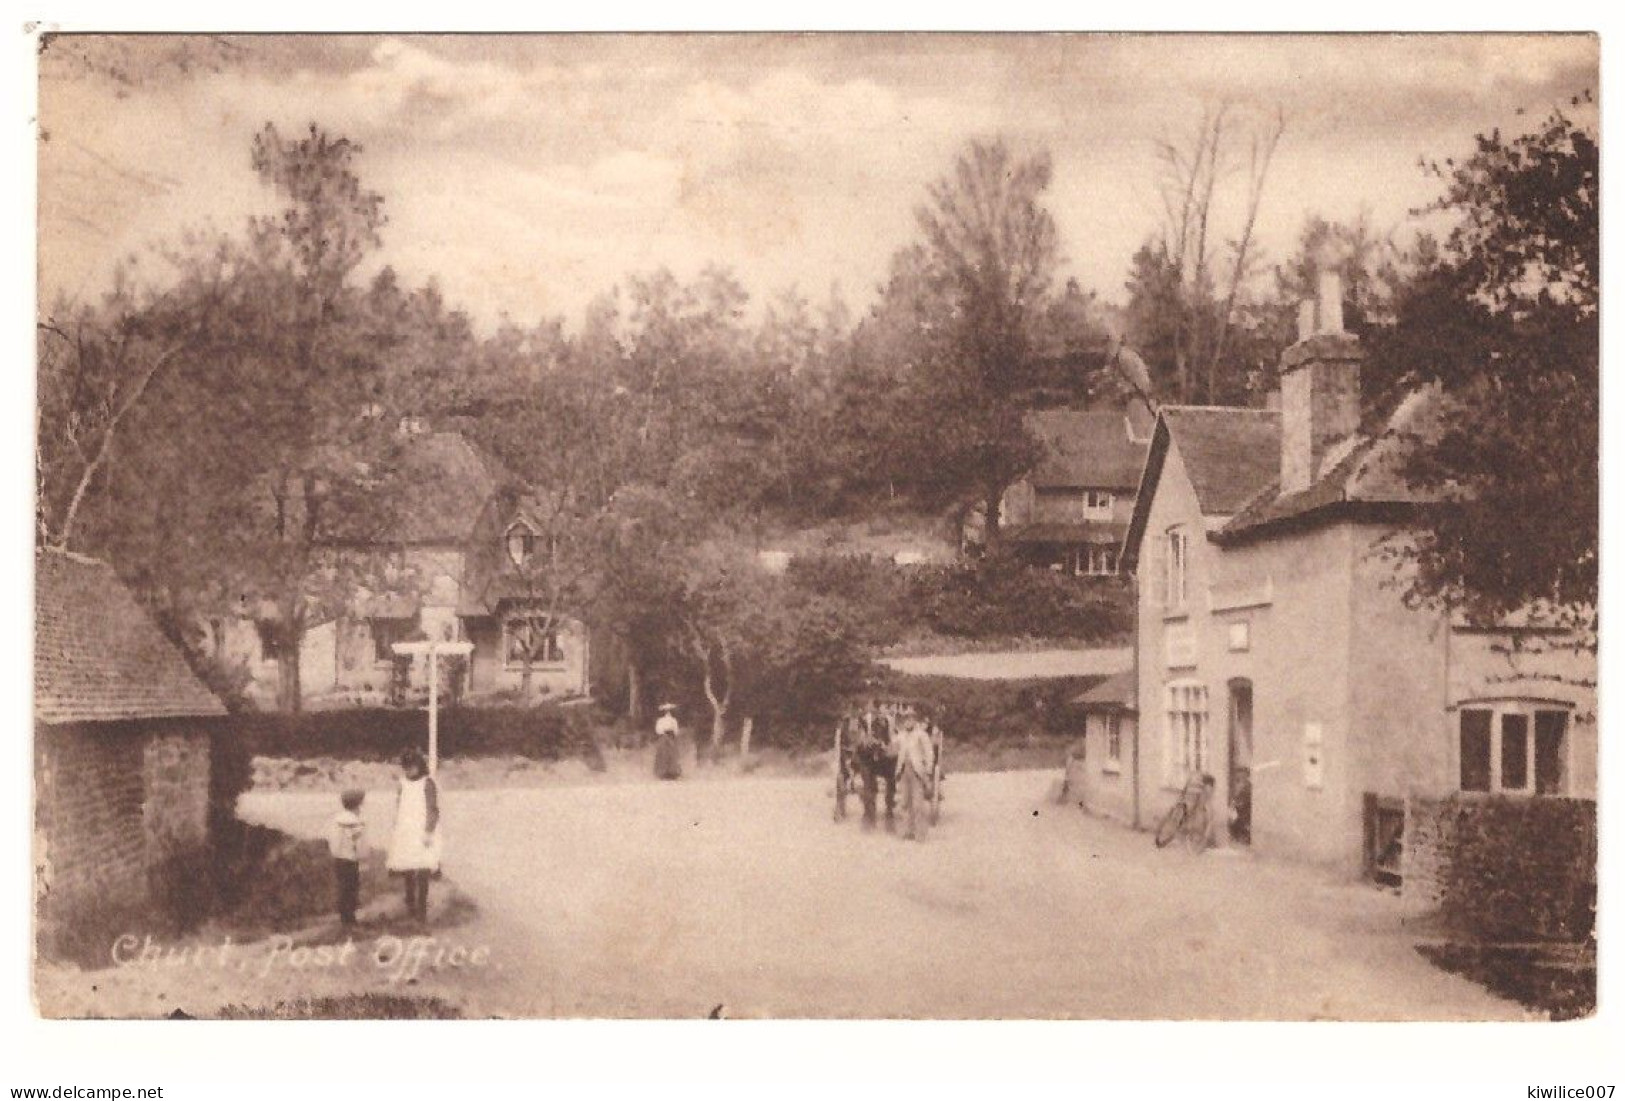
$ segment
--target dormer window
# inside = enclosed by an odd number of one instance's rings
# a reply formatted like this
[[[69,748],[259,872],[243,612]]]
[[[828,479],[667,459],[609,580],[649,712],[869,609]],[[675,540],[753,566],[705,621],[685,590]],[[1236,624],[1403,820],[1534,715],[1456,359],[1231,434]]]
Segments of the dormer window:
[[[534,558],[538,544],[538,534],[526,523],[519,521],[511,525],[507,530],[505,538],[507,554],[513,564],[522,567],[529,564]]]

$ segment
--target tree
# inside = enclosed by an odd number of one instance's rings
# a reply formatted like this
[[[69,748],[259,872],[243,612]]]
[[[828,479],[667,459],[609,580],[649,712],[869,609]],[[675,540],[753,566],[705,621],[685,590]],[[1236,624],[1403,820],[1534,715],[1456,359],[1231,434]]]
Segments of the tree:
[[[400,485],[392,476],[404,443],[375,406],[383,374],[349,277],[380,238],[382,197],[363,188],[353,166],[360,147],[312,126],[307,136],[289,141],[268,125],[254,140],[252,162],[257,174],[284,202],[280,212],[250,220],[246,241],[232,247],[232,277],[225,300],[210,320],[207,353],[169,380],[170,400],[147,427],[169,532],[164,577],[206,575],[222,598],[256,613],[261,600],[271,604],[268,622],[279,667],[278,704],[289,711],[302,706],[298,653],[308,626],[344,611],[358,578],[374,576],[381,565],[360,549],[389,540]]]
[[[1256,266],[1253,236],[1274,155],[1286,127],[1282,112],[1249,123],[1238,119],[1228,104],[1205,110],[1188,139],[1161,138],[1156,144],[1159,166],[1158,188],[1164,209],[1163,227],[1136,255],[1130,281],[1129,340],[1142,351],[1164,381],[1165,396],[1181,402],[1203,400],[1212,404],[1233,396],[1241,389],[1232,346],[1237,334],[1237,317]],[[1241,180],[1240,221],[1229,240],[1220,240],[1225,181],[1239,173]],[[1237,151],[1238,124],[1245,154]]]
[[[1407,473],[1414,484],[1447,494],[1453,503],[1430,512],[1415,551],[1414,594],[1490,619],[1535,605],[1564,609],[1583,625],[1594,624],[1598,574],[1599,284],[1598,147],[1594,131],[1559,108],[1531,132],[1508,139],[1498,132],[1479,136],[1470,158],[1428,166],[1446,185],[1433,209],[1455,216],[1455,225],[1396,299],[1394,324],[1373,334],[1373,358],[1392,376],[1412,383],[1438,382],[1447,399],[1439,433],[1417,441]],[[1585,95],[1569,105],[1581,110],[1591,102]]]
[[[943,488],[973,487],[984,511],[986,542],[993,548],[1000,541],[1000,503],[1007,487],[1037,461],[1037,443],[1023,425],[1024,397],[1031,386],[1035,334],[1046,307],[1059,257],[1057,229],[1042,201],[1053,171],[1047,152],[1018,157],[1004,140],[974,141],[957,157],[951,173],[928,186],[927,199],[916,211],[921,244],[898,255],[882,308],[900,312],[915,346],[912,384],[919,415],[908,422],[927,442]]]
[[[38,325],[38,399],[36,409],[37,538],[60,550],[74,546],[77,523],[95,485],[107,485],[107,471],[121,427],[153,389],[154,380],[184,356],[194,353],[202,344],[229,270],[226,247],[191,244],[190,253],[174,258],[182,274],[175,286],[160,292],[135,284],[128,264],[119,270],[112,290],[95,307],[76,307],[63,299]]]

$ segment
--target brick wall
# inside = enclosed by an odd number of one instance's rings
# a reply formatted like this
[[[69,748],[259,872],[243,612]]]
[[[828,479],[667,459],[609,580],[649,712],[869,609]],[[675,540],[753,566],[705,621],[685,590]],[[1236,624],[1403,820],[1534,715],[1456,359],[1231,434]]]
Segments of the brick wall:
[[[36,737],[36,863],[49,910],[55,911],[94,899],[98,904],[138,900],[147,893],[149,869],[165,854],[206,842],[210,756],[206,732],[162,729],[156,733],[138,723],[38,726]]]

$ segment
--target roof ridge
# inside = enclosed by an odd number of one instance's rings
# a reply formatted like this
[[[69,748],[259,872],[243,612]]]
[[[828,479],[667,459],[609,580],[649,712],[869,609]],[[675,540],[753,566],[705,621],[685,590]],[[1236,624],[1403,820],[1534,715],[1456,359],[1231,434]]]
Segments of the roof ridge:
[[[1264,409],[1252,407],[1229,406],[1223,405],[1167,404],[1159,407],[1159,412],[1214,412],[1259,414],[1269,416],[1280,416],[1280,410]]]

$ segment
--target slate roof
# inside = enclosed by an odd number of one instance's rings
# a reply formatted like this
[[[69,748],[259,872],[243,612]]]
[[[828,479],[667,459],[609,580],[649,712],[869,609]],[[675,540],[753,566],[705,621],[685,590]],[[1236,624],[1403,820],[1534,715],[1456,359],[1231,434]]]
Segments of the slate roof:
[[[1073,698],[1071,704],[1085,710],[1136,710],[1134,677],[1132,671],[1124,671],[1108,677],[1093,687]]]
[[[1303,491],[1282,495],[1277,475],[1213,537],[1220,542],[1238,542],[1288,525],[1334,515],[1385,517],[1446,496],[1443,492],[1424,493],[1410,486],[1403,474],[1404,465],[1417,438],[1435,431],[1447,409],[1441,391],[1435,386],[1413,392],[1402,402],[1379,433],[1355,436],[1327,455],[1331,461],[1319,478]]]
[[[1163,418],[1182,457],[1204,515],[1231,515],[1241,510],[1270,482],[1279,478],[1281,419],[1277,411],[1242,408],[1172,406],[1161,409]]]
[[[1129,437],[1127,414],[1119,410],[1046,410],[1027,414],[1026,426],[1046,444],[1046,456],[1026,478],[1033,486],[1130,490],[1137,485],[1148,446],[1147,440],[1136,442]]]
[[[1235,407],[1163,406],[1159,414],[1136,495],[1135,506],[1124,542],[1124,567],[1134,568],[1152,502],[1169,450],[1176,445],[1204,516],[1230,517],[1243,508],[1279,477],[1281,417],[1278,411]]]
[[[38,721],[51,724],[222,715],[226,711],[220,700],[195,676],[177,648],[165,636],[107,564],[61,551],[42,550],[35,555],[35,714]]]

